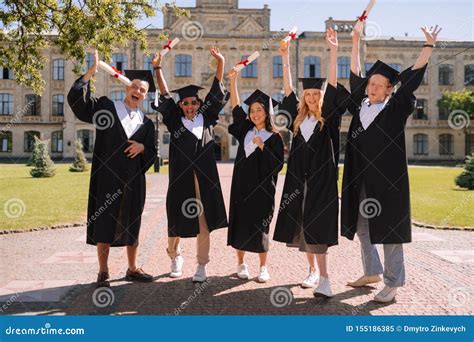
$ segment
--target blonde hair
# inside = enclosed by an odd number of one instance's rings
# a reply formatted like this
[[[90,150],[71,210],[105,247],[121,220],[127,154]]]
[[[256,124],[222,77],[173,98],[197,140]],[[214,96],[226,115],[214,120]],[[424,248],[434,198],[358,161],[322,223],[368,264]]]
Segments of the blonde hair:
[[[316,113],[309,113],[309,107],[306,102],[305,97],[308,91],[304,89],[302,99],[299,103],[298,108],[298,113],[293,124],[293,132],[296,136],[299,132],[299,128],[301,124],[307,116],[311,115],[315,117],[316,121],[320,123],[320,130],[322,130],[324,123],[324,119],[322,116],[322,108],[324,91],[319,90],[320,94],[320,98]]]

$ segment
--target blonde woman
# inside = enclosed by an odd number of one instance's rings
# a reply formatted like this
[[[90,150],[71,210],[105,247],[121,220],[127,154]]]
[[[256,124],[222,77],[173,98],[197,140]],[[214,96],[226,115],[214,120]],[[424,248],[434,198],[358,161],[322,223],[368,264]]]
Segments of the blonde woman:
[[[301,285],[308,288],[315,287],[319,279],[319,283],[313,292],[316,297],[332,297],[327,268],[327,252],[329,247],[338,243],[338,201],[337,178],[338,150],[340,115],[345,112],[345,106],[341,104],[348,96],[347,91],[337,83],[337,36],[335,30],[329,29],[325,34],[330,53],[329,81],[319,78],[301,78],[304,90],[300,102],[292,89],[289,56],[289,45],[280,49],[284,70],[283,74],[285,97],[280,108],[280,114],[288,113],[289,127],[293,135],[284,187],[273,240],[286,243],[290,247],[297,247],[301,251],[306,253],[309,265],[309,274]],[[319,277],[315,265],[315,257],[319,268]]]

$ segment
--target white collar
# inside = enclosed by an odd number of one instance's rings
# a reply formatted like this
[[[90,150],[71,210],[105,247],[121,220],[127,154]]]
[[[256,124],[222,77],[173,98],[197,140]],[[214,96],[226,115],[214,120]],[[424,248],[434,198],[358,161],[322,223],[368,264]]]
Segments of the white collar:
[[[253,143],[253,139],[255,136],[259,136],[262,140],[264,142],[273,135],[273,133],[268,131],[264,128],[263,128],[259,130],[255,127],[253,129],[248,131],[245,137],[244,142],[244,147],[245,153],[247,158],[255,151],[258,146],[257,145]]]
[[[114,105],[118,116],[122,126],[126,134],[128,139],[140,128],[144,121],[144,114],[138,109],[133,109],[129,115],[126,107],[123,101],[114,101]]]
[[[382,102],[371,104],[369,98],[365,98],[362,102],[361,110],[359,116],[362,125],[365,131],[385,107],[391,97],[388,97]]]
[[[183,116],[181,118],[182,121],[184,126],[199,139],[201,139],[203,134],[203,127],[204,123],[203,116],[199,113],[197,113],[195,117],[192,120],[187,118]]]
[[[314,116],[312,115],[308,115],[310,116],[306,116],[300,126],[300,131],[302,135],[306,142],[308,142],[314,132],[314,130],[318,122]]]

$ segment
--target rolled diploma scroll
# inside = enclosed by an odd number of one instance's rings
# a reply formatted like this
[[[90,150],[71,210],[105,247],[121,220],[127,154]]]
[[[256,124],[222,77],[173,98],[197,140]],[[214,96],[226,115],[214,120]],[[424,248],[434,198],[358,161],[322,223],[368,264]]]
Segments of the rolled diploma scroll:
[[[291,40],[295,40],[296,38],[297,27],[295,25],[288,34],[283,40],[283,41],[287,43]]]
[[[173,40],[169,40],[168,42],[163,48],[160,52],[160,54],[162,57],[166,55],[173,47],[179,43],[179,38],[174,38]]]
[[[253,53],[243,61],[239,62],[238,64],[233,67],[236,72],[239,72],[243,69],[249,64],[258,58],[260,55],[258,51],[256,51]]]
[[[127,86],[129,86],[131,85],[131,81],[125,76],[120,73],[120,71],[116,70],[106,63],[102,61],[99,61],[98,67],[103,70],[105,71],[112,76],[116,78],[122,83]]]
[[[354,28],[356,30],[360,32],[362,32],[361,31],[363,24],[363,23],[367,18],[369,14],[376,2],[376,0],[370,0],[370,1],[366,8],[360,17],[358,17],[358,20]]]

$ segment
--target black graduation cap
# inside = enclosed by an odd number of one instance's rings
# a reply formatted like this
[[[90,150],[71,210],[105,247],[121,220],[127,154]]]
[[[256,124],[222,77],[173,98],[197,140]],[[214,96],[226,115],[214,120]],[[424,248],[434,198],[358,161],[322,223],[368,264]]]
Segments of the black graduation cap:
[[[203,89],[205,88],[194,85],[190,85],[177,89],[170,91],[173,93],[177,93],[179,96],[180,100],[183,100],[184,98],[191,97],[198,97],[198,91]]]
[[[153,78],[153,76],[150,70],[124,70],[124,73],[126,77],[130,79],[131,82],[135,79],[146,81],[150,84],[149,85],[148,93],[154,93],[156,90],[155,84]]]
[[[304,90],[309,89],[317,89],[322,90],[325,84],[326,80],[325,78],[316,78],[312,77],[314,78],[299,78],[299,81],[302,82],[303,88]]]
[[[399,79],[399,72],[395,69],[386,64],[379,60],[377,60],[374,64],[367,72],[367,78],[368,78],[373,75],[378,74],[379,74],[387,78],[392,85],[396,85],[398,83]]]
[[[262,103],[267,111],[271,113],[271,111],[269,107],[270,100],[270,96],[269,96],[258,89],[257,89],[243,102],[246,104],[250,107],[253,103],[257,102]],[[271,99],[273,107],[277,106],[280,103],[272,98]]]

